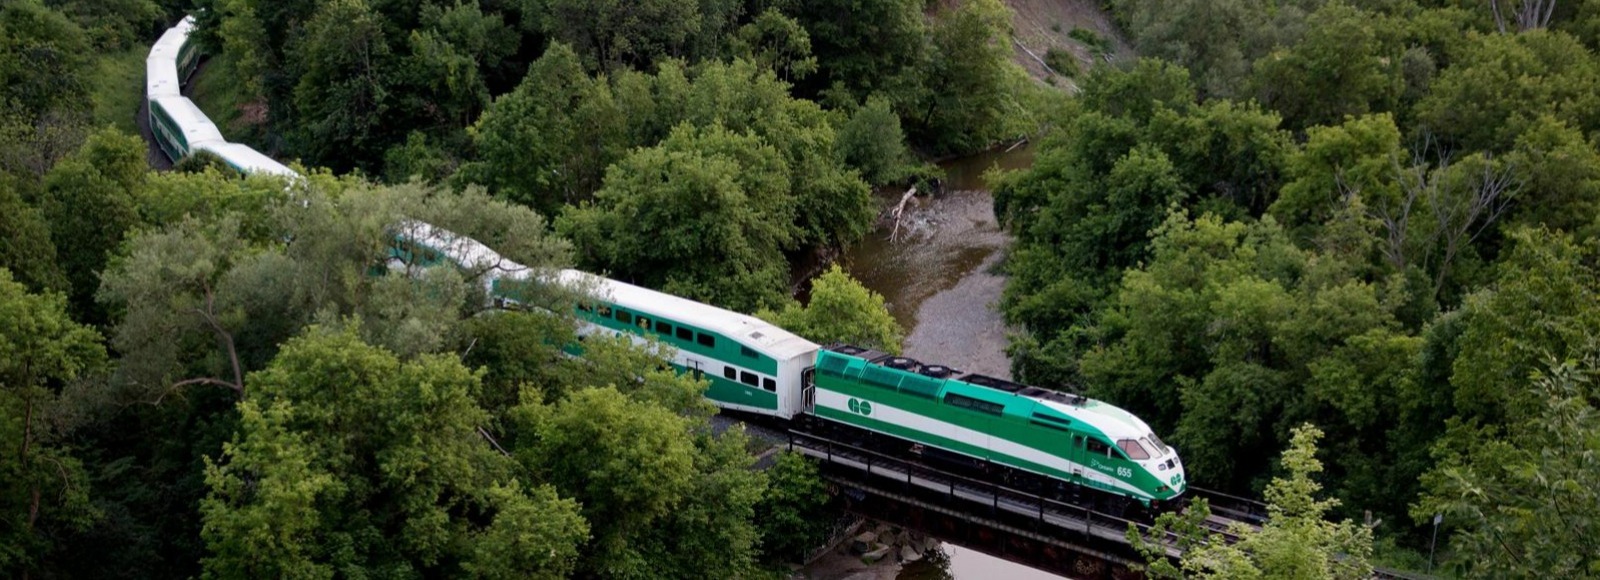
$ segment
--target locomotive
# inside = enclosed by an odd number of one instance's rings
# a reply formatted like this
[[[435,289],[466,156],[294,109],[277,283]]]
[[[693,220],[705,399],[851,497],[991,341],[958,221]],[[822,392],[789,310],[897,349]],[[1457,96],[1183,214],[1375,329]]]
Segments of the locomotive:
[[[573,269],[543,274],[506,259],[481,243],[422,222],[397,223],[390,250],[391,266],[408,263],[444,263],[489,272],[482,279],[486,297],[502,304],[518,304],[518,290],[528,283],[555,284],[587,294],[575,306],[581,334],[610,333],[667,344],[672,367],[709,383],[704,396],[720,408],[787,421],[806,428],[867,435],[894,450],[969,466],[1009,483],[1055,495],[1065,489],[1092,489],[1106,497],[1154,508],[1180,497],[1188,487],[1177,451],[1163,443],[1141,419],[1114,405],[1072,394],[1027,385],[849,345],[819,345],[758,318]],[[174,161],[201,151],[209,151],[240,172],[298,177],[294,171],[247,146],[229,142],[180,89],[197,62],[196,51],[188,39],[194,21],[188,17],[161,37],[147,59],[150,127],[159,147]]]

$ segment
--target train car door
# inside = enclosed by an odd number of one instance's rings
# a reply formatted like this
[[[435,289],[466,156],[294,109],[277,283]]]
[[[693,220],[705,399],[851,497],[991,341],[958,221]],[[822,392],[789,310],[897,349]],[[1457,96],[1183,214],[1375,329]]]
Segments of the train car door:
[[[1071,466],[1070,472],[1076,482],[1081,484],[1083,476],[1083,470],[1085,463],[1085,440],[1083,435],[1073,434],[1071,448],[1068,455]]]
[[[815,402],[815,367],[807,367],[802,373],[802,413],[809,414],[814,414]]]

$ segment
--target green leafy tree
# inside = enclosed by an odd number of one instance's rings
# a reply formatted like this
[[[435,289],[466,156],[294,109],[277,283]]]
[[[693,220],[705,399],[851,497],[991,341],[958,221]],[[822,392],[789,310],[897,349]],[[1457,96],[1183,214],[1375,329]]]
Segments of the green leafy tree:
[[[965,0],[955,10],[939,16],[930,31],[932,38],[929,62],[924,81],[927,88],[921,101],[915,102],[909,117],[913,136],[936,154],[973,152],[1001,138],[1009,118],[1018,114],[1012,107],[1012,78],[1021,72],[1011,62],[1011,12],[999,0]]]
[[[1291,45],[1306,28],[1306,16],[1322,4],[1322,0],[1308,0],[1281,2],[1268,9],[1241,0],[1228,0],[1217,2],[1189,0],[1119,0],[1111,4],[1111,11],[1128,32],[1131,41],[1140,54],[1173,62],[1193,72],[1200,94],[1209,97],[1232,97],[1245,87],[1251,64],[1278,46]],[[1232,34],[1214,34],[1218,30],[1230,30]]]
[[[29,120],[43,118],[49,111],[85,112],[89,106],[89,73],[92,66],[90,44],[83,30],[60,12],[50,9],[37,0],[19,0],[0,7],[0,107],[16,107]]]
[[[39,211],[25,203],[4,179],[0,179],[0,267],[12,272],[16,280],[34,291],[54,290],[59,291],[67,288],[67,283],[56,262],[56,250],[50,236],[49,225]]]
[[[694,422],[654,403],[633,400],[611,387],[578,390],[554,406],[531,401],[511,411],[523,435],[514,445],[521,464],[582,503],[584,516],[591,524],[593,537],[578,568],[585,575],[626,578],[699,575],[734,576],[747,571],[754,556],[756,530],[750,522],[765,479],[747,469],[752,458],[743,450],[743,436],[727,435],[718,438],[690,432]]]
[[[1063,357],[1076,354],[1077,368],[1091,395],[1127,407],[1177,443],[1192,477],[1241,491],[1264,482],[1270,465],[1251,449],[1275,449],[1287,446],[1287,423],[1315,420],[1332,430],[1334,442],[1328,449],[1335,495],[1387,515],[1396,515],[1414,489],[1394,482],[1416,481],[1417,464],[1373,464],[1372,456],[1391,453],[1391,426],[1422,395],[1412,386],[1414,365],[1424,341],[1400,331],[1395,314],[1407,298],[1403,279],[1364,280],[1351,259],[1366,256],[1363,251],[1308,251],[1297,248],[1271,219],[1249,224],[1207,216],[1191,221],[1175,213],[1158,231],[1149,264],[1127,271],[1119,287],[1084,327],[1063,335],[1081,341],[1062,343]]]
[[[510,94],[500,97],[478,122],[473,132],[480,159],[463,169],[464,179],[488,185],[496,194],[553,215],[562,205],[587,199],[601,184],[606,168],[621,157],[628,144],[622,130],[629,117],[617,108],[606,82],[586,76],[576,53],[565,44],[555,43],[530,68],[522,83]]]
[[[1377,114],[1351,118],[1339,125],[1310,127],[1306,130],[1307,142],[1289,157],[1286,170],[1286,181],[1277,200],[1270,206],[1270,213],[1294,234],[1297,240],[1307,242],[1316,236],[1337,210],[1340,201],[1346,194],[1357,194],[1363,199],[1389,205],[1402,198],[1399,181],[1400,166],[1408,161],[1401,147],[1400,131],[1391,115]]]
[[[1544,115],[1550,115],[1570,126],[1589,131],[1600,126],[1600,95],[1596,88],[1600,73],[1593,55],[1579,41],[1564,33],[1538,30],[1514,35],[1473,35],[1451,66],[1441,71],[1430,87],[1429,94],[1416,104],[1416,132],[1435,136],[1449,146],[1470,150],[1509,150],[1519,136]]]
[[[768,492],[757,507],[756,521],[761,531],[761,550],[766,560],[786,563],[797,561],[807,553],[827,540],[831,513],[827,509],[827,491],[815,465],[802,454],[782,451],[767,472],[769,479]]]
[[[826,113],[815,103],[790,97],[789,87],[772,73],[749,62],[737,60],[729,63],[706,63],[689,72],[693,77],[680,80],[670,67],[663,67],[656,80],[657,126],[666,129],[685,121],[704,129],[720,124],[731,132],[754,134],[781,153],[786,163],[789,195],[796,207],[791,219],[780,223],[792,223],[796,246],[843,247],[864,237],[876,212],[866,183],[834,154],[837,136]],[[784,220],[783,214],[771,214],[768,219]]]
[[[1522,230],[1511,235],[1512,245],[1499,264],[1494,282],[1465,300],[1462,333],[1459,340],[1461,351],[1472,355],[1455,357],[1450,382],[1454,388],[1456,409],[1463,419],[1475,418],[1488,425],[1520,423],[1537,413],[1542,399],[1535,394],[1509,388],[1507,383],[1540,371],[1550,357],[1578,360],[1589,347],[1593,328],[1600,323],[1600,279],[1593,264],[1594,254],[1593,244],[1580,244],[1569,235],[1541,230]]]
[[[479,377],[450,355],[430,355],[405,363],[385,350],[362,343],[354,329],[334,331],[313,327],[306,336],[290,341],[269,366],[251,378],[253,389],[240,405],[241,429],[218,462],[206,467],[211,493],[200,507],[207,523],[203,534],[212,553],[205,563],[208,574],[227,577],[246,575],[330,576],[336,573],[397,574],[448,574],[469,571],[485,576],[561,577],[571,572],[588,529],[575,502],[558,498],[548,487],[524,490],[515,477],[515,462],[499,451],[483,429],[489,417],[475,402]]]
[[[1580,238],[1590,238],[1600,233],[1595,228],[1600,225],[1594,218],[1600,210],[1600,152],[1582,136],[1582,132],[1551,117],[1542,117],[1519,136],[1513,149],[1505,160],[1518,179],[1520,187],[1514,203],[1512,221],[1536,227],[1540,225],[1574,234]]]
[[[520,402],[523,390],[538,391],[545,400],[557,400],[565,396],[571,384],[565,372],[567,357],[560,347],[577,342],[577,335],[570,320],[555,315],[532,311],[509,311],[490,316],[479,316],[465,321],[462,335],[468,344],[461,348],[464,362],[471,367],[483,370],[483,388],[478,401],[496,417]]]
[[[128,231],[139,223],[136,201],[142,193],[146,178],[145,144],[139,138],[107,128],[93,135],[78,153],[59,164],[47,175],[40,207],[50,227],[51,238],[70,285],[68,296],[75,316],[87,322],[102,323],[106,317],[94,303],[93,297],[100,284],[100,275],[110,255],[119,245]]]
[[[586,77],[574,53],[557,44],[531,70],[526,83],[492,107],[475,130],[483,158],[463,168],[461,180],[489,185],[497,194],[553,213],[565,204],[594,200],[604,171],[632,148],[659,147],[686,125],[707,132],[719,126],[733,133],[756,137],[782,155],[781,174],[774,175],[793,202],[765,218],[789,232],[791,246],[843,246],[863,237],[875,212],[868,186],[836,153],[837,137],[828,113],[814,103],[790,97],[790,87],[771,72],[748,61],[708,62],[688,68],[676,61],[665,61],[654,76],[625,70],[608,79]]]
[[[462,316],[488,307],[481,292],[483,275],[503,264],[472,264],[460,269],[428,269],[417,263],[407,264],[405,275],[373,276],[371,272],[393,248],[398,227],[408,219],[422,219],[486,243],[509,259],[534,268],[565,264],[568,247],[545,234],[545,222],[530,210],[490,200],[480,189],[457,195],[436,195],[421,186],[378,188],[348,181],[313,185],[298,191],[299,199],[271,208],[264,235],[258,237],[245,228],[243,216],[226,213],[207,220],[190,219],[164,229],[145,232],[128,243],[128,255],[107,272],[100,299],[124,313],[113,333],[113,345],[126,354],[123,370],[144,401],[155,401],[187,385],[210,384],[246,394],[245,376],[274,357],[278,345],[320,315],[360,315],[366,322],[360,327],[369,341],[408,355],[443,348]]]
[[[1127,537],[1149,561],[1148,573],[1161,578],[1214,578],[1223,579],[1289,578],[1306,579],[1360,579],[1372,576],[1372,530],[1353,522],[1330,522],[1326,518],[1339,501],[1316,499],[1321,486],[1314,478],[1323,468],[1315,456],[1322,431],[1308,424],[1295,429],[1290,447],[1285,450],[1281,461],[1287,476],[1276,478],[1267,487],[1268,520],[1257,530],[1235,522],[1227,531],[1238,540],[1231,542],[1199,525],[1210,513],[1203,501],[1182,515],[1164,513],[1149,538],[1142,535],[1131,525]],[[1180,533],[1184,552],[1178,567],[1166,560],[1165,541],[1168,530]]]
[[[582,53],[589,64],[608,71],[621,65],[645,68],[662,58],[707,56],[694,50],[706,46],[719,48],[738,13],[733,6],[709,0],[654,0],[634,1],[540,0],[528,4],[541,20],[543,30]]]
[[[813,52],[817,58],[819,73],[801,84],[802,94],[818,94],[825,90],[845,91],[856,102],[875,92],[896,89],[916,82],[916,69],[927,57],[926,27],[922,13],[922,3],[917,0],[827,0],[799,3],[790,13],[810,35]]]
[[[419,179],[425,183],[434,184],[442,182],[452,174],[458,166],[459,161],[447,152],[437,143],[431,142],[424,132],[414,131],[408,135],[405,143],[391,148],[384,153],[384,176],[387,182],[393,184],[404,183],[412,179]]]
[[[1057,189],[1032,219],[1023,237],[1051,247],[1054,259],[1065,260],[1063,271],[1104,276],[1134,264],[1145,256],[1149,232],[1163,220],[1170,206],[1182,202],[1191,192],[1166,154],[1152,147],[1142,146],[1131,150],[1100,179],[1066,176],[1061,180],[1071,185]],[[1048,187],[1053,177],[1044,172],[1052,170],[1071,171],[1070,165],[1055,165],[1028,177],[1013,187]]]
[[[490,102],[491,87],[503,86],[515,72],[509,65],[518,49],[522,37],[505,21],[504,15],[492,10],[486,12],[477,2],[448,5],[422,3],[413,28],[403,39],[388,31],[392,46],[409,46],[409,53],[396,56],[395,113],[385,120],[408,122],[427,129],[443,139],[462,140],[457,129],[472,124]],[[385,18],[391,25],[413,22],[413,15],[402,18]]]
[[[789,303],[780,311],[762,311],[756,315],[790,331],[819,343],[843,342],[880,349],[892,353],[900,352],[903,331],[887,310],[882,296],[864,287],[835,264],[814,280],[809,303],[803,306],[796,302]]]
[[[1439,514],[1456,530],[1449,540],[1456,571],[1470,578],[1585,576],[1600,570],[1600,555],[1586,539],[1600,532],[1600,497],[1589,483],[1600,464],[1600,420],[1592,403],[1596,393],[1594,381],[1600,368],[1592,337],[1580,359],[1547,360],[1547,367],[1520,381],[1506,374],[1509,389],[1525,393],[1538,408],[1530,416],[1507,424],[1504,431],[1474,429],[1467,448],[1440,448],[1441,462],[1423,478],[1427,490],[1411,511],[1420,522]]]
[[[735,134],[716,126],[700,132],[683,125],[657,147],[637,150],[612,167],[594,203],[567,210],[557,221],[557,228],[583,249],[580,264],[679,295],[745,311],[779,303],[788,273],[783,251],[793,247],[794,201],[787,196],[787,170],[779,152],[756,137]]]
[[[63,426],[70,423],[71,407],[63,393],[69,384],[102,371],[107,358],[98,333],[69,319],[64,298],[58,294],[32,294],[12,279],[8,271],[0,267],[0,441],[5,441],[5,453],[0,454],[0,553],[0,571],[11,577],[27,577],[35,573],[47,573],[54,566],[49,554],[65,548],[60,540],[91,526],[99,514],[90,498],[88,476]]]
[[[1305,35],[1292,47],[1277,50],[1255,62],[1253,83],[1264,104],[1282,114],[1287,126],[1294,129],[1337,123],[1346,117],[1393,110],[1405,86],[1402,74],[1402,49],[1398,32],[1388,17],[1363,10],[1343,2],[1330,2],[1307,16]]]
[[[95,47],[104,50],[121,50],[140,42],[164,20],[161,7],[151,0],[50,0],[48,4],[73,20],[85,33]]]
[[[738,58],[753,62],[762,67],[774,71],[784,82],[795,82],[815,73],[818,67],[817,60],[812,54],[809,32],[796,21],[774,8],[768,8],[748,24],[741,26],[729,40],[731,52]]]
[[[380,160],[387,143],[397,139],[399,133],[386,120],[394,104],[395,60],[392,46],[384,31],[384,19],[364,0],[333,0],[320,6],[304,25],[303,33],[296,36],[288,57],[299,67],[292,98],[294,128],[290,133],[295,149],[312,163],[343,171],[359,166],[370,167]]]
[[[1239,106],[1223,101],[1196,107],[1194,90],[1184,70],[1147,59],[1124,71],[1101,66],[1085,82],[1081,106],[1066,109],[1059,128],[1045,138],[1033,168],[1002,180],[995,192],[996,213],[1019,236],[1019,256],[1040,261],[1013,266],[1024,282],[1058,280],[1064,275],[1087,278],[1092,286],[1104,286],[1118,271],[1143,257],[1150,230],[1160,223],[1172,203],[1232,215],[1260,215],[1272,201],[1291,145],[1276,116],[1251,106]],[[1041,274],[1024,273],[1037,268]]]
[[[844,161],[858,170],[865,181],[872,185],[885,185],[902,179],[908,171],[911,159],[899,118],[895,115],[888,100],[874,96],[852,113],[839,129],[836,147]]]

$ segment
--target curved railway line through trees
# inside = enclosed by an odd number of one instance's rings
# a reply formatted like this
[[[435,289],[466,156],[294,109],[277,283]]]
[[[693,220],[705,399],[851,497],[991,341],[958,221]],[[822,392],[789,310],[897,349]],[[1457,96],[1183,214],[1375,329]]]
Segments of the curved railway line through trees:
[[[1072,501],[1046,497],[932,466],[916,460],[855,446],[814,433],[791,429],[808,421],[793,421],[779,427],[787,448],[814,458],[826,466],[825,473],[833,482],[862,491],[869,489],[881,495],[904,494],[904,501],[922,501],[932,497],[931,508],[958,514],[975,523],[999,528],[1054,545],[1071,546],[1079,550],[1100,550],[1102,546],[1127,546],[1126,533],[1131,526],[1148,532],[1149,525],[1097,509],[1104,499],[1088,493]],[[241,172],[274,174],[297,178],[299,174],[244,145],[224,141],[204,113],[180,93],[184,81],[200,58],[186,40],[194,22],[190,17],[172,28],[153,47],[147,65],[147,91],[140,121],[146,138],[169,157],[179,158],[205,150]],[[1190,486],[1193,495],[1207,498],[1215,513],[1204,525],[1225,539],[1234,540],[1233,524],[1258,527],[1266,518],[1265,506],[1259,502]],[[1386,578],[1410,577],[1382,569],[1375,575]],[[1107,550],[1107,558],[1125,562],[1130,560]],[[760,422],[772,426],[777,418],[763,417]],[[1170,556],[1179,556],[1176,547],[1168,547]]]

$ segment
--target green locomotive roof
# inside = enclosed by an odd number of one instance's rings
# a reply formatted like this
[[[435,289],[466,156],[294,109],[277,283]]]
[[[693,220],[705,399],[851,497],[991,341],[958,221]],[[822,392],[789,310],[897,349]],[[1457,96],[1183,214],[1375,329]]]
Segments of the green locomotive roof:
[[[869,362],[862,372],[861,380],[942,400],[947,395],[951,393],[1003,406],[1003,414],[1032,419],[1036,415],[1064,419],[1077,423],[1080,430],[1101,433],[1112,443],[1120,439],[1136,439],[1152,434],[1152,429],[1138,417],[1114,405],[1094,399],[1023,385],[1002,379],[974,374],[956,374],[937,378],[921,374],[915,370],[903,370]],[[819,353],[818,368],[823,371],[843,369],[844,361],[852,358],[885,360],[883,354],[847,346],[834,346]],[[927,368],[913,360],[916,369]]]

